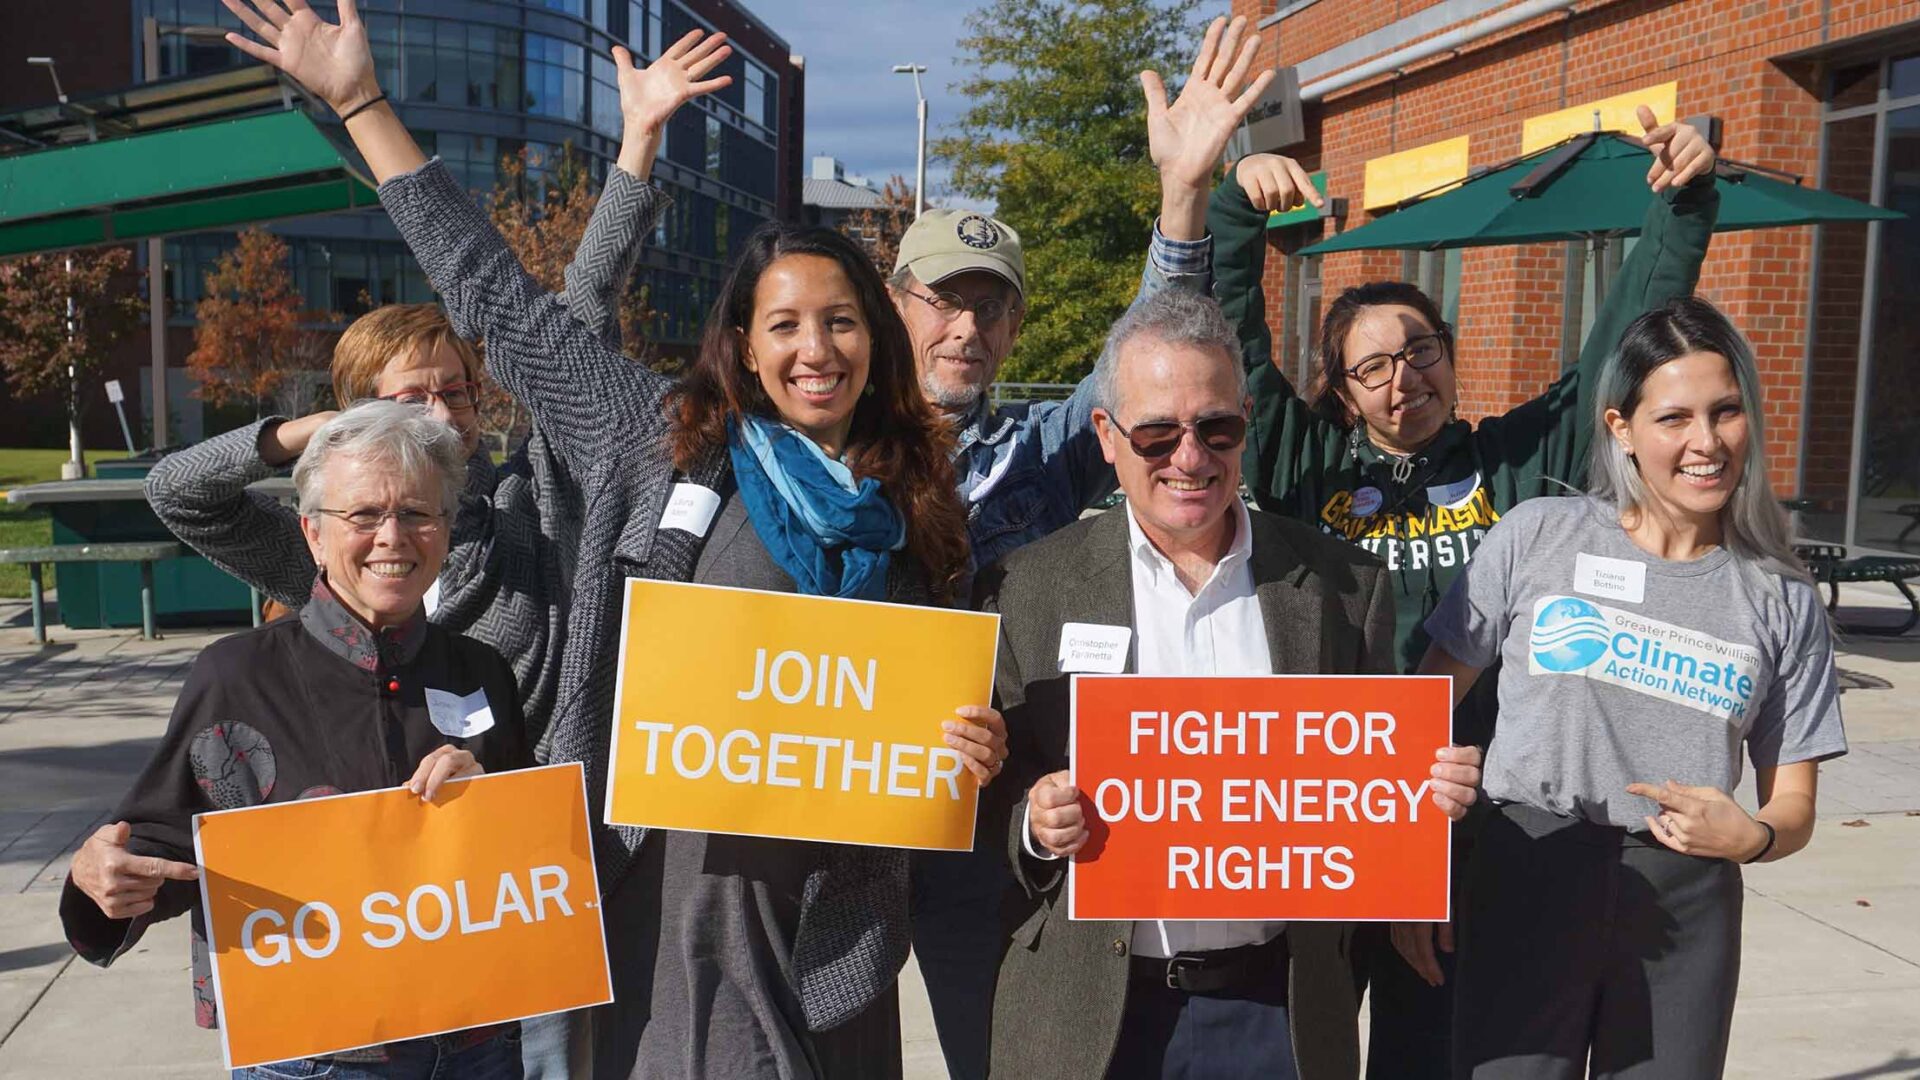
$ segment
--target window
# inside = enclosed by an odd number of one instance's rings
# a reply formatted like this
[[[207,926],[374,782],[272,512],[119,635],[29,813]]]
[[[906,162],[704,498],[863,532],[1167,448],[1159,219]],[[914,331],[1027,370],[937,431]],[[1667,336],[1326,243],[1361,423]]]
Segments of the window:
[[[723,130],[720,120],[716,117],[710,115],[705,118],[705,171],[708,175],[717,179],[722,175],[723,156],[722,149],[724,142]]]

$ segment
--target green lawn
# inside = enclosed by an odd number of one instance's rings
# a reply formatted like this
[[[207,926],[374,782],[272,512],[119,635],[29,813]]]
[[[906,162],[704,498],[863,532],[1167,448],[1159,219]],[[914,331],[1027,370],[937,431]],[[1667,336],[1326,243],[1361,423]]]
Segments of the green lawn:
[[[60,465],[69,456],[65,449],[37,449],[0,449],[0,493],[29,484],[60,479]],[[25,508],[13,507],[0,498],[0,547],[43,545],[51,543],[51,524],[44,507]],[[29,594],[28,574],[24,566],[0,565],[0,598],[24,598]],[[54,586],[55,569],[49,566],[46,582],[49,589]],[[96,453],[89,451],[89,459]]]

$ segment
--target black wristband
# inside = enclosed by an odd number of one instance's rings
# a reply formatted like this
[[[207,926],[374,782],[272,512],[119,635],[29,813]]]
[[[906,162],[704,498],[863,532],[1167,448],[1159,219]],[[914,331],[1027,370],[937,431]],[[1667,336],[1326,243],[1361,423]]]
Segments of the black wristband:
[[[373,98],[340,115],[340,122],[344,124],[356,116],[377,104],[387,100],[387,96],[383,93],[379,93]]]
[[[1777,839],[1777,833],[1775,827],[1764,820],[1755,818],[1756,822],[1767,831],[1767,842],[1760,851],[1743,862],[1749,864],[1757,862],[1768,854],[1774,846]]]

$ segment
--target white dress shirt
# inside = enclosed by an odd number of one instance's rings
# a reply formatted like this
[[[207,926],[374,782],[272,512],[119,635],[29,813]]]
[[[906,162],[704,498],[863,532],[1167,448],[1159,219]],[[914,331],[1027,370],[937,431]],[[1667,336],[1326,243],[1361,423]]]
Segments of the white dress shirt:
[[[1134,634],[1138,674],[1168,676],[1244,676],[1273,674],[1268,640],[1251,573],[1251,523],[1245,505],[1236,497],[1228,514],[1236,534],[1230,550],[1196,591],[1189,593],[1177,575],[1173,563],[1146,537],[1127,505]],[[1285,927],[1283,922],[1235,921],[1168,921],[1136,922],[1132,942],[1134,955],[1165,958],[1178,954],[1230,948],[1269,941]],[[1029,853],[1044,860],[1053,856],[1034,845],[1030,828],[1026,838]]]

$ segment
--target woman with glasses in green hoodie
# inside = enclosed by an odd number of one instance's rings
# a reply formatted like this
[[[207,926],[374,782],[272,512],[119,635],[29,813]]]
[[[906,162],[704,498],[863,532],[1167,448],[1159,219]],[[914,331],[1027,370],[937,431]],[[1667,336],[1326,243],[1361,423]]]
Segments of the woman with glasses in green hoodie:
[[[1584,488],[1598,371],[1633,318],[1693,291],[1718,214],[1714,148],[1688,124],[1661,124],[1642,106],[1643,141],[1655,155],[1646,179],[1653,193],[1638,243],[1613,281],[1576,364],[1536,398],[1476,424],[1457,418],[1456,335],[1432,299],[1410,282],[1376,281],[1345,290],[1328,305],[1315,342],[1316,373],[1305,396],[1291,384],[1273,353],[1262,282],[1268,213],[1319,199],[1297,162],[1271,154],[1239,161],[1210,201],[1208,224],[1215,241],[1216,294],[1242,339],[1254,408],[1245,457],[1245,481],[1260,509],[1310,522],[1366,548],[1386,561],[1397,596],[1396,651],[1403,672],[1415,671],[1430,642],[1421,624],[1464,570],[1490,526],[1522,500]],[[1355,937],[1355,979],[1373,995],[1368,1077],[1444,1077],[1449,1059],[1452,928],[1401,924],[1376,928]],[[1455,708],[1454,742],[1485,746],[1492,736],[1495,700],[1484,688]],[[1457,835],[1456,856],[1470,847]]]

